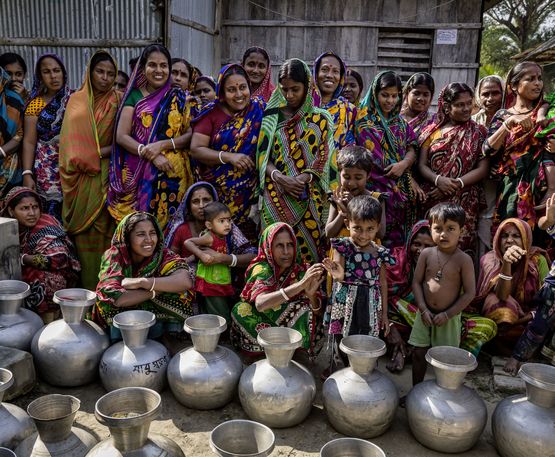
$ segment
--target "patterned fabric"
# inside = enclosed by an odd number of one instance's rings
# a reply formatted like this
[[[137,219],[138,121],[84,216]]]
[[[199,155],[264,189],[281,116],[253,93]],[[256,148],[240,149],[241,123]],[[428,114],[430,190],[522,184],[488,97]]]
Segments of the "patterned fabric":
[[[377,98],[379,89],[378,82],[387,72],[381,72],[374,79],[370,88],[362,102],[357,115],[355,133],[357,144],[366,147],[371,153],[373,164],[368,180],[368,189],[382,193],[387,196],[387,208],[386,215],[387,231],[383,241],[385,245],[391,248],[404,245],[407,235],[416,219],[415,198],[411,183],[411,171],[407,170],[399,179],[386,177],[383,170],[388,166],[403,160],[409,147],[416,148],[418,144],[413,130],[400,115],[401,97],[397,105],[387,118],[382,114]]]
[[[22,265],[22,280],[28,283],[31,288],[31,294],[26,299],[26,306],[36,312],[42,314],[50,310],[57,310],[58,306],[53,301],[53,294],[58,290],[76,286],[80,267],[73,245],[60,223],[53,217],[43,213],[34,227],[30,228],[19,225],[20,254],[34,256],[33,265]],[[40,204],[39,195],[31,189],[24,187],[14,187],[8,193],[4,202],[4,208],[7,208],[11,201],[23,193],[32,193]]]
[[[407,342],[418,313],[418,308],[412,290],[412,280],[417,260],[411,255],[410,246],[419,232],[426,230],[430,234],[428,221],[422,220],[415,224],[405,246],[394,249],[393,256],[396,262],[393,266],[388,266],[387,273],[389,308],[388,317],[405,341]],[[461,339],[460,347],[478,356],[482,345],[494,338],[497,332],[497,327],[495,322],[474,312],[470,307],[466,312],[462,312]]]
[[[23,137],[23,121],[24,103],[22,98],[15,92],[8,88],[10,78],[8,74],[4,69],[0,67],[0,146],[3,146],[16,136]],[[0,198],[5,194],[9,186],[13,183],[18,167],[18,155],[17,150],[6,157],[0,157]]]
[[[379,278],[382,264],[394,264],[394,259],[390,257],[388,248],[373,243],[374,248],[377,252],[376,256],[369,252],[362,252],[349,237],[331,239],[331,246],[344,258],[345,266],[345,274],[343,282],[334,282],[331,300],[331,321],[329,327],[329,334],[339,334],[346,336],[353,334],[367,334],[373,336],[379,336],[381,324],[382,300]]]
[[[263,352],[257,341],[258,332],[264,328],[279,326],[289,327],[298,330],[302,335],[302,346],[312,353],[316,342],[317,330],[317,319],[312,310],[308,299],[304,296],[290,297],[290,300],[277,307],[260,312],[255,307],[256,298],[260,295],[270,293],[286,287],[300,280],[304,276],[307,266],[297,259],[289,269],[279,272],[275,263],[271,248],[272,242],[279,232],[288,231],[294,244],[294,250],[298,253],[294,230],[287,223],[276,223],[267,227],[261,236],[257,257],[250,264],[246,273],[246,284],[241,294],[241,301],[235,305],[232,311],[232,317],[239,347],[247,353],[258,354]]]
[[[230,164],[208,165],[198,164],[198,172],[201,180],[211,183],[216,189],[222,201],[230,210],[234,222],[243,230],[248,223],[248,218],[251,207],[255,202],[255,192],[257,184],[256,172],[239,170]],[[210,148],[216,151],[248,155],[254,162],[265,103],[259,97],[251,97],[250,103],[241,111],[234,114],[229,121],[224,123],[215,138],[210,140]],[[223,101],[223,84],[228,73],[241,66],[234,64],[230,64],[223,67],[219,73],[216,91],[217,95],[216,101],[205,106],[195,121],[199,120]]]
[[[435,114],[428,109],[427,111],[421,113],[409,120],[406,119],[406,113],[408,110],[408,92],[404,92],[403,100],[400,115],[407,121],[409,126],[411,127],[415,134],[419,144],[421,145],[423,141],[421,141],[420,136],[423,129],[433,121]],[[413,82],[419,75],[426,74],[425,72],[420,72],[412,75],[407,82],[404,87],[412,87]],[[433,96],[433,92],[431,95]]]
[[[162,152],[163,156],[170,162],[173,170],[166,173],[160,170],[151,162],[127,151],[121,146],[114,142],[110,166],[110,185],[108,195],[109,210],[118,223],[125,216],[134,211],[146,211],[154,214],[163,229],[175,212],[187,189],[193,183],[190,161],[187,151],[170,149]],[[187,102],[187,93],[179,88],[171,86],[171,78],[167,78],[165,85],[138,101],[133,112],[131,136],[141,144],[149,144],[182,136],[188,130],[191,119],[190,106]],[[118,125],[125,102],[133,91],[143,88],[147,84],[144,69],[137,65],[132,75],[117,116],[116,125]]]
[[[221,264],[216,264],[206,265],[200,260],[197,267],[195,285],[195,291],[205,296],[217,296],[222,297],[231,296],[235,293],[231,283],[231,269],[229,265]],[[226,239],[219,237],[213,233],[211,235],[213,239],[210,249],[222,254],[230,254],[227,248],[227,244]]]
[[[60,174],[63,197],[62,216],[65,227],[69,234],[74,236],[79,256],[82,262],[82,281],[84,287],[94,289],[97,283],[101,257],[105,250],[109,247],[114,225],[106,207],[106,202],[108,187],[109,159],[100,160],[100,149],[112,144],[114,136],[115,119],[121,97],[120,93],[113,88],[95,97],[91,81],[91,63],[95,56],[101,54],[108,55],[117,72],[116,61],[105,51],[97,51],[91,58],[87,67],[85,79],[80,90],[72,94],[68,102],[60,136],[59,158],[60,162]]]
[[[113,304],[127,290],[122,287],[122,280],[126,278],[170,276],[174,272],[183,269],[189,271],[186,261],[164,247],[164,243],[162,231],[156,219],[151,214],[138,212],[127,215],[119,224],[112,239],[112,246],[102,255],[101,270],[99,276],[99,282],[96,291],[98,298],[93,314],[94,319],[103,325],[111,325],[113,317],[121,311]],[[181,294],[165,292],[157,293],[155,299],[143,302],[133,308],[154,312],[158,321],[167,322],[181,322],[192,315],[191,303],[194,293],[187,291]],[[154,225],[158,238],[157,244],[152,257],[145,259],[140,265],[135,265],[132,260],[130,247],[126,239],[133,228],[130,224],[131,217],[137,214],[144,215]]]
[[[549,268],[546,259],[547,253],[542,249],[532,245],[532,232],[530,226],[522,220],[515,218],[510,218],[505,220],[498,226],[493,242],[493,250],[485,254],[480,261],[480,274],[478,279],[476,303],[483,315],[500,323],[514,323],[528,311],[532,305],[533,298],[540,288]],[[501,238],[504,228],[510,225],[515,226],[519,232],[523,246],[527,255],[512,268],[512,291],[508,300],[500,301],[495,295],[494,290],[499,280],[498,276],[501,271],[503,255],[501,249]]]
[[[479,161],[483,159],[482,147],[486,134],[486,128],[477,124],[471,119],[466,122],[447,127],[444,126],[450,119],[445,115],[444,88],[441,92],[438,99],[438,112],[433,122],[424,129],[420,136],[423,146],[428,148],[428,160],[427,164],[434,173],[449,178],[459,178],[470,172],[477,167]],[[459,247],[474,258],[476,249],[476,235],[479,212],[485,205],[480,186],[476,184],[471,186],[466,186],[449,197],[433,199],[429,197],[422,205],[421,213],[423,217],[429,209],[441,202],[451,202],[462,206],[465,211],[466,216],[459,243]],[[426,181],[421,184],[423,191],[428,195],[435,189],[435,185]]]
[[[261,204],[261,223],[263,229],[278,221],[286,222],[293,227],[303,261],[310,263],[319,260],[324,254],[325,240],[324,229],[327,218],[328,206],[326,194],[329,189],[330,162],[334,152],[332,120],[328,112],[313,105],[311,88],[312,80],[308,66],[303,62],[309,83],[309,89],[303,104],[296,113],[286,120],[281,119],[281,110],[288,104],[280,89],[276,89],[268,103],[262,124],[258,147],[257,162],[259,173]],[[313,177],[300,199],[296,199],[278,189],[276,185],[266,174],[266,169],[269,162],[273,163],[277,170],[291,178],[309,172]]]
[[[34,170],[36,180],[37,192],[45,203],[45,211],[62,222],[61,215],[62,191],[59,170],[59,136],[67,103],[72,92],[69,88],[67,72],[62,60],[56,54],[44,54],[36,61],[33,85],[29,99],[31,103],[43,93],[44,89],[40,72],[40,65],[43,59],[50,58],[56,60],[62,69],[63,75],[63,85],[53,98],[39,113],[36,126],[37,134],[37,141],[35,153]]]

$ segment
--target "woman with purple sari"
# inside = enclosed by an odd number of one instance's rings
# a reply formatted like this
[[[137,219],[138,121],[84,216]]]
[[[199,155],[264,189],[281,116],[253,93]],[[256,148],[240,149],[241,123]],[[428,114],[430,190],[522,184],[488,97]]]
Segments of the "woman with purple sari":
[[[428,73],[424,72],[420,72],[412,75],[403,88],[403,104],[401,110],[401,116],[413,130],[420,143],[420,135],[426,126],[433,122],[434,115],[430,110],[435,88],[435,83],[433,77]]]

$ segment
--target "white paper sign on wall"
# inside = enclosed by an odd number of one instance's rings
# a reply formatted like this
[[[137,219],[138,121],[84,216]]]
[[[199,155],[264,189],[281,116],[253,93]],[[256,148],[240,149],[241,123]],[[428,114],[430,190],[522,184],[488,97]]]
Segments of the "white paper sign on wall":
[[[458,29],[438,29],[436,32],[436,44],[441,45],[453,45],[457,44],[457,37]]]

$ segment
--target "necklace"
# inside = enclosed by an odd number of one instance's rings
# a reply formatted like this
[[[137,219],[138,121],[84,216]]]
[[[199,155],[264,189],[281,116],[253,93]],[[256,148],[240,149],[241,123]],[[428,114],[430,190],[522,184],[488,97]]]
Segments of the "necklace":
[[[444,269],[451,259],[453,257],[454,253],[450,254],[447,260],[441,266],[439,255],[439,250],[436,246],[436,252],[438,265],[440,266],[434,278],[437,282],[440,282],[442,278]]]
[[[515,108],[517,107],[513,107],[513,109],[515,112],[515,114],[521,115],[530,113],[531,112],[534,110],[534,107],[526,111],[519,111]]]

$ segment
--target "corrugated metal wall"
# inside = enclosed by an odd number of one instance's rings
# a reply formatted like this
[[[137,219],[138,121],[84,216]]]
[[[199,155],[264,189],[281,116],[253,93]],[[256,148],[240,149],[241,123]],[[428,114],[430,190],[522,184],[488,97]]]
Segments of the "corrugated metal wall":
[[[54,52],[62,58],[67,67],[71,87],[79,87],[88,60],[95,50],[102,48],[107,49],[112,53],[122,70],[129,72],[128,61],[133,57],[138,56],[145,45],[163,41],[163,2],[150,0],[0,0],[0,52],[16,52],[23,56],[29,68],[27,86],[31,84],[34,63],[39,56],[46,52]]]

